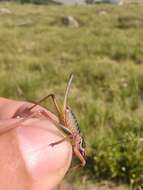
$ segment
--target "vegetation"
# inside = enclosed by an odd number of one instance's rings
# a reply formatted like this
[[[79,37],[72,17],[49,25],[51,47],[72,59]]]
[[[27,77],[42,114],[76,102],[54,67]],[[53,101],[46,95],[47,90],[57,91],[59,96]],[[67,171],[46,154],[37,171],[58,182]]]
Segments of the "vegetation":
[[[51,0],[12,0],[15,2],[22,3],[20,4],[28,3],[40,5],[46,5],[49,4],[47,5],[52,4],[61,4],[56,2],[57,1]]]
[[[132,189],[142,188],[143,182],[143,26],[142,22],[143,18],[143,7],[135,5],[122,7],[110,5],[88,6],[75,6],[71,7],[59,6],[40,6],[32,5],[8,4],[1,3],[0,7],[0,80],[1,86],[0,91],[0,95],[9,98],[13,98],[21,100],[37,100],[54,91],[62,102],[67,80],[71,72],[75,73],[75,78],[72,87],[69,99],[69,103],[77,115],[80,122],[81,129],[86,139],[88,152],[87,165],[81,173],[88,178],[94,180],[114,180],[117,182],[128,183]],[[69,27],[63,24],[63,17],[70,15],[77,19],[80,25],[80,28]],[[10,13],[1,11],[3,7],[7,8]],[[49,103],[44,103],[48,107]]]

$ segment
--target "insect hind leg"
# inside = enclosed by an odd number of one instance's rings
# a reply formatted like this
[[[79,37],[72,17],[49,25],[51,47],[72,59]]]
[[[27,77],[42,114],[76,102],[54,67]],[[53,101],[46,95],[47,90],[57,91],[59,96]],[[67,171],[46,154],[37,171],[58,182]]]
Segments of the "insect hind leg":
[[[57,114],[61,114],[61,110],[57,102],[57,100],[55,94],[50,94],[48,95],[36,102],[35,103],[35,104],[30,107],[29,110],[29,111],[36,107],[38,105],[42,102],[51,97],[57,112],[59,113]]]
[[[40,115],[45,116],[48,120],[49,118],[49,122],[50,120],[60,131],[66,135],[70,136],[72,133],[70,130],[71,129],[66,128],[65,126],[61,124],[50,116],[45,110],[41,110],[39,114],[42,114]]]

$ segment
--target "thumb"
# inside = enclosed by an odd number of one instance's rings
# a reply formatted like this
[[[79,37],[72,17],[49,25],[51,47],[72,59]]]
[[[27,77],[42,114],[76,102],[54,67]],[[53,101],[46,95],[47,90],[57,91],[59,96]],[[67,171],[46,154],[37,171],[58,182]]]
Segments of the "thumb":
[[[46,120],[31,119],[26,122],[25,127],[17,128],[16,131],[17,136],[22,156],[28,172],[30,175],[32,180],[32,184],[34,188],[34,190],[40,188],[40,190],[45,189],[51,189],[55,187],[61,180],[64,176],[68,169],[70,165],[72,157],[72,148],[70,143],[66,141],[54,146],[50,146],[51,143],[61,140],[63,137],[60,133],[59,131],[50,121]]]

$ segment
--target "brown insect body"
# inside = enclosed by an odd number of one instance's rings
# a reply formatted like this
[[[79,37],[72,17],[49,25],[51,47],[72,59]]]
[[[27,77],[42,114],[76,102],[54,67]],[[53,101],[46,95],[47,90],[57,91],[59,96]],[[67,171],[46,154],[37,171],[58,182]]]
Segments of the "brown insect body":
[[[63,106],[64,107],[60,107],[57,102],[56,98],[54,94],[51,94],[45,97],[41,100],[35,104],[30,108],[28,109],[30,110],[34,108],[36,106],[41,102],[49,97],[51,97],[55,106],[58,116],[59,122],[56,121],[51,118],[46,113],[40,112],[43,114],[47,117],[54,123],[57,128],[61,130],[64,134],[64,138],[62,140],[49,144],[52,146],[54,146],[66,140],[70,141],[71,145],[72,145],[74,154],[78,157],[81,162],[82,167],[83,166],[86,164],[85,157],[85,145],[83,137],[81,136],[79,126],[75,115],[69,106],[67,106],[67,100],[71,84],[73,77],[73,75],[71,75],[67,85]]]
[[[3,123],[0,131],[0,135],[12,129],[17,127],[23,123],[24,122],[33,117],[43,117],[43,116],[49,119],[57,128],[63,132],[63,134],[64,138],[59,141],[49,144],[52,146],[54,146],[66,140],[70,142],[72,146],[74,154],[78,157],[81,162],[82,167],[86,164],[85,157],[85,149],[84,140],[80,133],[80,131],[78,123],[75,115],[69,106],[67,106],[67,100],[71,84],[73,77],[73,75],[71,75],[68,83],[67,86],[65,94],[63,106],[61,108],[58,104],[56,98],[54,94],[50,94],[39,101],[35,103],[31,106],[29,107],[26,105],[21,106],[16,112],[12,118],[12,120],[7,123]],[[48,112],[43,109],[39,108],[38,110],[32,110],[37,106],[41,103],[41,102],[45,100],[50,97],[51,97],[55,106],[58,116],[59,122],[58,122],[49,116]]]
[[[40,117],[44,116],[50,120],[63,134],[64,138],[56,142],[49,144],[52,146],[54,146],[66,140],[70,142],[73,148],[73,150],[74,154],[78,157],[81,162],[81,165],[84,166],[86,162],[85,159],[85,151],[84,140],[80,133],[80,131],[78,123],[75,115],[69,106],[67,106],[67,100],[71,84],[73,77],[73,75],[71,75],[69,80],[67,86],[65,94],[64,102],[62,107],[58,105],[56,98],[54,94],[50,94],[47,96],[43,98],[30,107],[25,109],[25,112],[23,109],[22,113],[18,112],[19,113],[14,116],[17,117],[24,117],[26,112],[27,115],[30,115],[31,110],[38,105],[43,101],[50,97],[52,98],[52,99],[58,115],[59,122],[58,122],[49,116],[47,112],[43,110],[40,110],[36,112],[33,111],[36,117],[36,114],[39,118]]]
[[[64,112],[64,123],[63,123],[66,128],[69,129],[70,133],[70,140],[73,147],[74,152],[76,156],[80,159],[81,163],[82,167],[83,166],[86,164],[85,157],[85,143],[83,138],[80,133],[80,130],[78,122],[74,113],[70,107],[68,106],[67,105],[67,99],[71,83],[73,76],[74,75],[71,75],[68,83],[65,95],[64,104],[64,110],[63,110]],[[62,124],[63,120],[60,121]]]
[[[77,121],[76,117],[73,111],[69,108],[67,108],[66,111],[66,124],[67,128],[69,128],[71,132],[71,137],[72,145],[76,147],[80,152],[85,159],[85,144],[83,138],[80,133],[80,130],[79,125]]]

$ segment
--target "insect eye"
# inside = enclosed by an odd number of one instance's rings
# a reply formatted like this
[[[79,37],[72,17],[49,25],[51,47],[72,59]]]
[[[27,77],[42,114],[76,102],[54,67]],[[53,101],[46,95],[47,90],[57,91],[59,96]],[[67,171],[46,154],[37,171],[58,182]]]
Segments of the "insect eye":
[[[68,113],[70,112],[70,110],[68,106],[67,106],[65,111]]]
[[[81,150],[80,148],[80,152],[83,157],[86,157],[85,150],[83,147]]]

